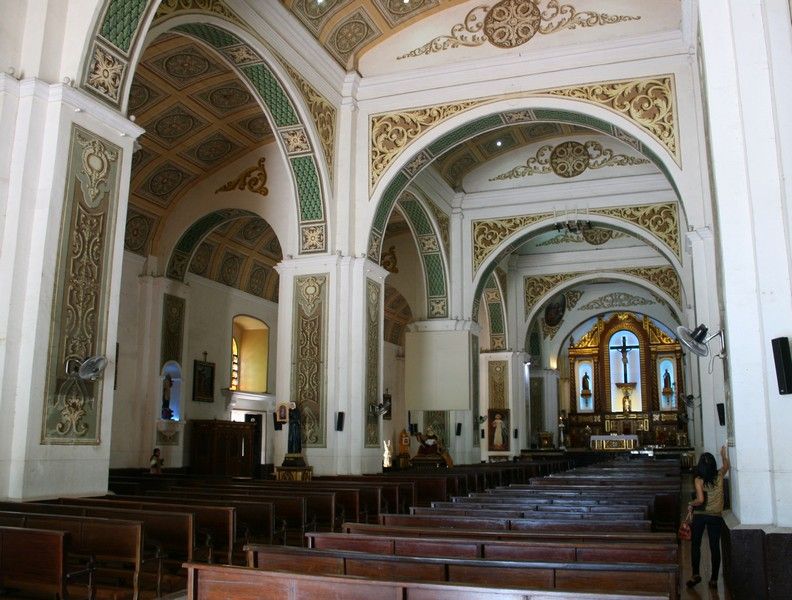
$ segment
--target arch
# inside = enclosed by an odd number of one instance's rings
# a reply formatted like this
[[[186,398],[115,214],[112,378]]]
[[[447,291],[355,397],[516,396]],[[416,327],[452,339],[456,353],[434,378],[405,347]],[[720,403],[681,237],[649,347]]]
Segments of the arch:
[[[447,265],[442,243],[437,226],[424,206],[422,201],[413,193],[406,191],[401,196],[398,203],[402,213],[405,217],[413,234],[421,258],[425,281],[427,312],[427,319],[447,318],[449,309],[449,281]]]
[[[293,97],[259,49],[260,43],[249,43],[243,38],[256,36],[228,7],[218,0],[209,4],[206,11],[189,9],[174,12],[156,24],[156,32],[175,31],[207,45],[227,59],[229,65],[248,86],[273,125],[279,145],[284,153],[296,192],[299,254],[325,253],[329,246],[326,173],[322,178],[326,163],[317,159],[316,136],[312,125],[307,126]],[[149,31],[161,2],[125,2],[121,0],[107,0],[98,20],[90,50],[82,71],[81,87],[119,110],[124,110],[134,71],[133,67],[145,44],[144,33]]]
[[[200,243],[210,232],[224,223],[248,216],[259,216],[250,211],[239,209],[220,209],[205,215],[194,222],[181,236],[174,248],[168,261],[166,276],[179,281],[183,281],[192,258]]]
[[[539,295],[535,297],[530,309],[525,315],[525,322],[530,324],[544,305],[551,297],[568,289],[589,282],[606,279],[629,282],[644,288],[662,298],[670,307],[674,316],[682,323],[682,309],[679,300],[673,297],[664,289],[656,283],[645,277],[640,277],[636,274],[628,272],[633,269],[625,270],[611,270],[583,273],[567,273],[568,277],[563,277],[553,282]]]
[[[380,255],[382,235],[391,211],[399,195],[415,177],[436,159],[461,142],[483,133],[518,124],[544,122],[560,122],[587,127],[601,132],[629,144],[653,163],[667,179],[684,209],[675,175],[681,170],[662,146],[633,122],[622,116],[602,108],[580,101],[555,98],[525,97],[498,101],[467,110],[461,109],[459,115],[449,118],[445,123],[438,125],[410,144],[416,150],[410,155],[402,154],[389,165],[373,188],[372,199],[376,201],[369,232],[367,251],[370,258],[375,259]]]

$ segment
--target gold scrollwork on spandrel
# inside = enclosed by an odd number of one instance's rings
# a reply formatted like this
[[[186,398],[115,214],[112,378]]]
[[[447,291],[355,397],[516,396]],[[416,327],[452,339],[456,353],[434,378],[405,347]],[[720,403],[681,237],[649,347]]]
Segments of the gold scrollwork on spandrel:
[[[680,257],[679,227],[678,208],[676,203],[663,203],[650,205],[617,207],[598,209],[592,209],[590,213],[607,216],[630,222],[651,233],[671,249],[676,255]]]
[[[531,310],[537,303],[542,298],[552,289],[573,278],[582,274],[579,272],[569,272],[546,275],[526,276],[523,281],[524,294],[525,316],[527,317]]]
[[[244,191],[245,189],[263,196],[268,195],[268,188],[266,187],[267,177],[265,166],[265,157],[260,157],[256,166],[246,169],[234,179],[226,183],[216,190],[215,193],[237,190]]]
[[[609,82],[551,90],[544,92],[550,95],[559,96],[590,102],[607,107],[639,124],[667,149],[672,156],[679,162],[677,125],[675,111],[675,102],[674,79],[672,74],[655,78]]]
[[[477,105],[485,103],[486,99],[438,105],[400,112],[378,114],[370,116],[370,185],[372,190],[384,172],[408,144],[431,128],[452,116]]]
[[[514,233],[539,221],[552,217],[546,213],[539,214],[499,219],[481,220],[473,221],[472,228],[472,234],[474,247],[473,266],[475,272],[500,243]]]
[[[664,291],[675,301],[678,306],[681,306],[681,285],[674,267],[666,266],[668,267],[648,267],[623,269],[622,272],[644,279],[648,281]]]
[[[154,18],[155,22],[159,21],[176,13],[183,11],[213,13],[222,17],[248,30],[250,28],[221,0],[163,0],[158,8]]]

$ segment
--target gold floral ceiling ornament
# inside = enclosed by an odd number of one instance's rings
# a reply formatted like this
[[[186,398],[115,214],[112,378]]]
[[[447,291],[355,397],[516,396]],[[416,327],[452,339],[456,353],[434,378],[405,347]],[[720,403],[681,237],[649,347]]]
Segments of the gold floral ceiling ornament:
[[[256,166],[246,169],[234,179],[228,182],[216,190],[215,193],[237,190],[243,191],[246,190],[265,196],[268,194],[268,188],[266,187],[267,175],[264,165],[266,158],[260,157]]]
[[[542,213],[538,214],[498,219],[477,220],[472,222],[472,236],[474,248],[473,267],[475,272],[489,255],[499,246],[501,242],[517,231],[525,228],[541,220],[551,218],[551,213]]]
[[[154,22],[156,23],[179,12],[194,12],[213,13],[239,25],[246,29],[249,29],[243,21],[221,0],[163,0],[155,13]]]
[[[647,231],[660,240],[673,251],[676,256],[681,258],[681,249],[680,242],[678,208],[676,203],[662,203],[647,205],[592,209],[589,213],[607,216],[629,222]]]
[[[542,298],[546,297],[549,291],[556,288],[565,282],[582,274],[582,272],[571,272],[567,273],[560,273],[545,275],[525,276],[523,281],[524,285],[524,312],[526,319],[531,310]]]
[[[605,167],[628,166],[646,164],[651,161],[643,157],[635,157],[624,154],[619,154],[610,149],[604,148],[599,142],[591,140],[583,143],[570,140],[557,145],[544,145],[539,148],[533,157],[529,157],[526,162],[494,177],[490,181],[514,179],[536,175],[554,173],[559,177],[570,178],[578,176],[588,169],[597,169]]]
[[[508,49],[518,47],[528,42],[537,34],[550,34],[565,29],[589,28],[622,22],[640,20],[641,16],[613,15],[591,11],[578,12],[572,4],[560,4],[558,0],[502,0],[493,6],[478,6],[469,11],[462,23],[455,24],[448,35],[439,36],[405,54],[398,56],[397,60],[416,57],[461,47],[479,47],[487,42],[499,48]]]

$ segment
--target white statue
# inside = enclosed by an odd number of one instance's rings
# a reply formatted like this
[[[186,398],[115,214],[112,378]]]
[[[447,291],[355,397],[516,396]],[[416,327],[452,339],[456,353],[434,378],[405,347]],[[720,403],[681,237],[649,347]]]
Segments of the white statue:
[[[386,468],[390,468],[392,465],[392,444],[391,440],[385,440],[384,443],[383,466]]]

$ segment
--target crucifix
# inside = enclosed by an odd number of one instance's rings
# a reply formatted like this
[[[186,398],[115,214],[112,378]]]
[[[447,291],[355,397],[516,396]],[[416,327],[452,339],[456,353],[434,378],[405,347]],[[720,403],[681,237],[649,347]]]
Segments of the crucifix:
[[[628,352],[633,349],[639,349],[640,345],[627,345],[626,340],[626,336],[622,336],[622,344],[619,346],[610,346],[609,349],[614,350],[618,350],[622,354],[623,372],[623,383],[628,383]]]

